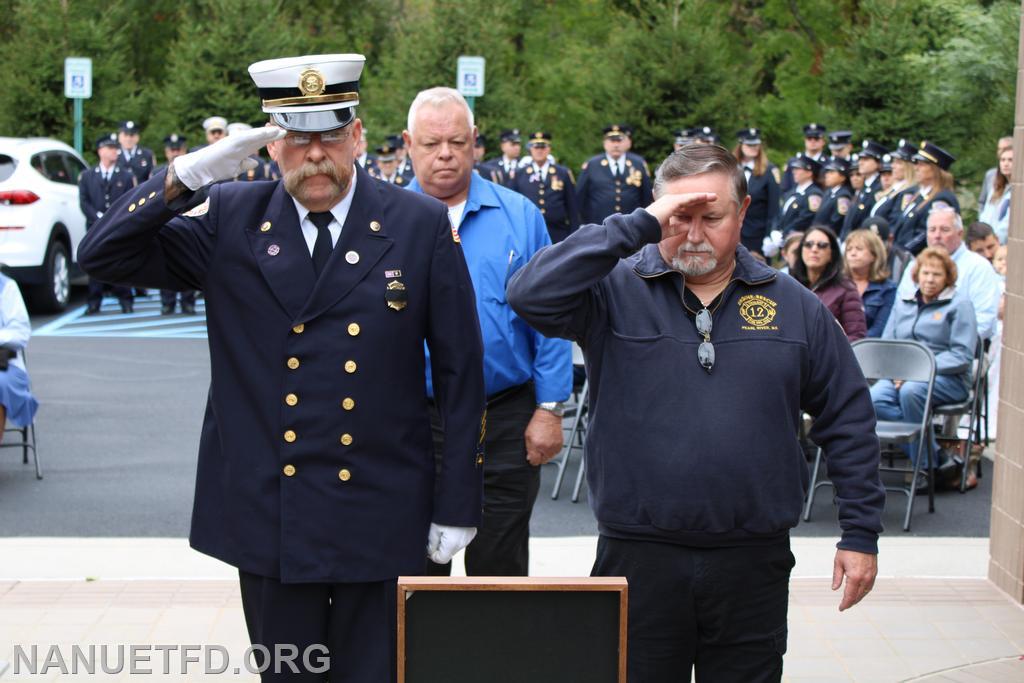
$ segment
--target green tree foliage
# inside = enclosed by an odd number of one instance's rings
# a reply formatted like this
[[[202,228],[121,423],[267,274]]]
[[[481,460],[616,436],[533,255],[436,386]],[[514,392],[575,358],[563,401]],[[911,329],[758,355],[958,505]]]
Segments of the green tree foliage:
[[[669,150],[673,132],[681,126],[713,125],[729,145],[737,128],[758,125],[777,163],[801,146],[801,125],[813,121],[892,144],[900,138],[932,140],[959,157],[954,170],[959,181],[974,184],[993,162],[994,141],[1012,130],[1020,4],[1014,0],[511,0],[305,0],[0,0],[0,87],[5,94],[0,113],[0,135],[50,135],[71,141],[71,103],[63,97],[63,61],[66,56],[91,56],[94,64],[94,97],[85,103],[87,148],[96,136],[129,117],[143,124],[143,144],[159,149],[163,136],[174,130],[202,142],[201,120],[215,114],[257,125],[264,119],[245,67],[258,59],[316,53],[357,52],[367,56],[360,112],[374,146],[403,129],[410,100],[423,88],[454,83],[457,56],[464,54],[487,57],[486,95],[474,102],[478,125],[492,140],[491,154],[497,153],[496,136],[504,128],[551,131],[557,157],[574,167],[600,150],[600,128],[612,122],[627,122],[636,128],[634,149],[655,163]]]

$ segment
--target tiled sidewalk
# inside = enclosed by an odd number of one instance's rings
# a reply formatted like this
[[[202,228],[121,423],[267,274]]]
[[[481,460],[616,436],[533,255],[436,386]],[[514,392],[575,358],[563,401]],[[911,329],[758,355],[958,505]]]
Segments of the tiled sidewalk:
[[[865,603],[841,614],[837,611],[838,595],[830,591],[827,579],[794,579],[791,590],[789,653],[786,657],[785,680],[794,682],[959,681],[1024,681],[1024,612],[983,579],[881,579]],[[232,673],[248,645],[236,582],[228,580],[30,581],[0,583],[0,657],[11,664],[0,681],[84,680],[127,680],[129,675],[61,675],[59,667],[52,667],[45,676],[15,672],[13,646],[37,644],[40,668],[50,645],[59,645],[63,654],[71,652],[71,645],[219,645],[230,653],[230,668],[222,675],[201,677],[202,664],[189,664],[189,677],[180,673],[181,651],[170,651],[170,676],[159,675],[163,665],[161,651],[151,651],[142,669],[163,680],[254,681],[256,677],[243,671]],[[223,660],[214,652],[216,665]]]

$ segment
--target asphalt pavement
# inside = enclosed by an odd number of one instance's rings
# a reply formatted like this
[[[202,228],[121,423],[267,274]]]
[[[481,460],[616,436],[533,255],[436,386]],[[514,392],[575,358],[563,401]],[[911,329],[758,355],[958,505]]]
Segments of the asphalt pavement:
[[[185,537],[188,533],[196,468],[196,454],[209,381],[209,358],[205,339],[133,333],[132,319],[153,328],[152,312],[139,311],[134,318],[105,313],[127,336],[112,336],[108,324],[103,336],[77,336],[66,331],[80,322],[73,314],[82,304],[82,293],[76,290],[70,316],[33,317],[34,328],[54,330],[54,322],[65,319],[64,333],[33,337],[28,356],[30,377],[41,404],[36,423],[44,480],[36,481],[31,465],[22,465],[20,449],[0,449],[0,536],[105,537]],[[991,496],[991,465],[989,461],[978,488],[965,494],[943,493],[937,497],[935,514],[927,514],[924,499],[917,503],[911,536],[988,537]],[[550,498],[556,467],[543,467],[541,490],[533,516],[532,533],[539,537],[582,536],[596,534],[596,525],[586,499],[586,486],[579,504],[569,500],[579,461],[578,451],[574,454],[558,501]],[[838,536],[839,530],[829,490],[820,490],[812,521],[794,529],[795,536]],[[890,493],[885,518],[887,534],[899,535],[905,503],[903,496]]]

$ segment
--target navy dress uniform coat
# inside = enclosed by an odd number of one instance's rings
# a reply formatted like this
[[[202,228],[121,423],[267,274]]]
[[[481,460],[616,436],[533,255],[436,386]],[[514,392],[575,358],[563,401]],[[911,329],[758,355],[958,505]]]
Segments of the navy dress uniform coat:
[[[513,189],[526,197],[537,206],[544,218],[552,244],[564,239],[579,227],[579,214],[577,205],[574,179],[571,172],[567,167],[557,164],[549,164],[546,174],[542,174],[542,169],[535,163],[530,163],[521,169],[515,180]]]
[[[794,188],[784,199],[779,221],[779,228],[785,236],[794,231],[804,231],[811,225],[822,202],[822,190],[812,183],[803,191]]]
[[[828,225],[838,236],[842,230],[844,222],[851,210],[852,196],[851,188],[845,185],[840,185],[824,191],[821,204],[813,219],[812,224]]]
[[[147,148],[137,147],[134,150],[130,159],[126,159],[123,149],[118,158],[118,165],[132,172],[139,183],[144,182],[150,178],[156,165],[153,151]]]
[[[780,192],[779,188],[780,172],[776,165],[769,163],[763,174],[755,175],[751,170],[747,175],[747,190],[751,200],[747,210],[741,230],[741,241],[748,250],[761,252],[764,237],[776,228],[779,217],[780,201]]]
[[[895,243],[905,248],[915,256],[927,246],[927,217],[934,203],[939,202],[947,204],[959,212],[960,208],[959,202],[956,196],[952,191],[944,190],[932,194],[926,198],[921,195],[917,186],[912,186],[901,195],[899,207],[894,207],[891,215],[896,216],[896,221],[891,228]],[[898,209],[900,214],[895,214]]]
[[[104,181],[100,167],[96,166],[86,170],[79,176],[79,191],[80,207],[85,217],[87,231],[91,228],[110,208],[120,197],[131,190],[136,184],[136,179],[133,173],[125,168],[115,164],[109,181]]]
[[[849,211],[845,217],[841,231],[837,233],[842,241],[852,231],[859,228],[871,215],[871,210],[874,204],[876,193],[882,190],[880,174],[876,174],[872,184],[866,184],[854,194]]]
[[[355,195],[340,237],[321,276],[317,280],[293,201],[281,182],[219,183],[209,187],[206,202],[174,200],[178,210],[195,207],[180,216],[163,202],[164,175],[158,175],[118,202],[79,246],[80,264],[94,277],[166,289],[200,289],[205,292],[211,363],[211,385],[201,439],[190,542],[192,547],[248,572],[289,582],[373,582],[423,572],[429,523],[473,528],[480,523],[482,500],[483,357],[472,282],[445,206],[434,199],[374,180],[358,168]],[[430,347],[436,402],[448,428],[442,465],[436,476],[426,390],[424,340]]]
[[[576,187],[576,195],[580,210],[582,223],[601,223],[607,216],[617,213],[627,214],[638,208],[645,208],[653,202],[652,182],[644,164],[635,162],[627,155],[625,159],[625,174],[613,176],[605,154],[600,154],[583,163],[581,174]]]

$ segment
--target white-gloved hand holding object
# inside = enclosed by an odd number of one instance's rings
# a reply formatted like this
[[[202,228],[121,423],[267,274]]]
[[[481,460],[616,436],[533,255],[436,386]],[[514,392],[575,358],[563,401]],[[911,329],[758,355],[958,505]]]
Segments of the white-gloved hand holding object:
[[[173,168],[176,176],[185,186],[194,191],[212,183],[233,178],[256,167],[258,163],[252,156],[269,143],[285,137],[287,131],[274,125],[241,132],[237,132],[199,150],[180,156],[173,161]]]
[[[770,234],[763,239],[762,250],[764,254],[767,258],[771,258],[779,253],[784,243],[784,239],[780,230],[773,230]]]
[[[456,527],[440,525],[431,523],[428,535],[427,552],[428,558],[436,564],[447,564],[456,553],[465,548],[474,539],[478,529],[471,527]]]

